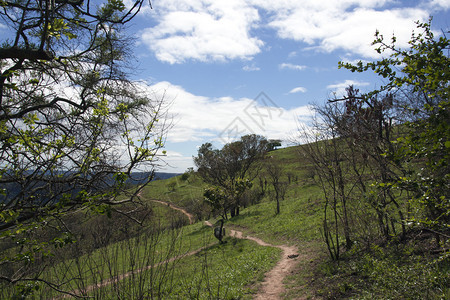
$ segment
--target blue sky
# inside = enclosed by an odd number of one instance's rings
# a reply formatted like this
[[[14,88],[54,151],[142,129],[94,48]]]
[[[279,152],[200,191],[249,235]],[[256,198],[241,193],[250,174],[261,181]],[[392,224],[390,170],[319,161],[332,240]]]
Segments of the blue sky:
[[[450,0],[275,0],[151,0],[153,10],[147,3],[127,29],[135,38],[134,51],[135,62],[131,63],[133,79],[145,83],[145,88],[156,98],[164,98],[170,105],[169,114],[173,121],[173,126],[167,136],[165,148],[167,152],[166,165],[162,170],[168,172],[182,172],[193,165],[192,156],[196,155],[198,146],[206,142],[211,142],[218,148],[242,135],[252,133],[260,134],[272,139],[283,139],[286,146],[297,134],[298,128],[307,125],[312,113],[308,106],[312,103],[322,103],[335,95],[339,97],[350,83],[364,92],[380,86],[382,82],[371,73],[357,74],[337,69],[338,61],[372,61],[379,58],[371,45],[376,29],[389,40],[392,34],[396,34],[398,46],[406,48],[415,26],[414,20],[428,21],[429,16],[434,16],[432,27],[437,35],[450,31]],[[5,25],[0,24],[0,34],[7,34]],[[133,0],[123,0],[130,6]]]
[[[312,103],[322,103],[334,95],[341,96],[345,87],[351,84],[363,91],[375,88],[383,82],[372,74],[355,74],[337,68],[338,61],[372,61],[379,58],[371,45],[376,29],[388,39],[395,33],[400,47],[406,47],[417,20],[428,21],[429,15],[434,17],[432,27],[438,33],[449,30],[450,0],[395,1],[391,0],[304,0],[300,1],[288,0],[267,1],[257,0],[153,0],[153,9],[145,8],[130,28],[135,34],[137,41],[135,52],[139,67],[134,78],[146,81],[153,93],[172,102],[170,112],[174,118],[174,126],[168,134],[166,145],[168,166],[165,171],[183,172],[188,167],[193,166],[192,157],[203,142],[212,142],[218,149],[225,143],[248,133],[255,133],[284,140],[288,143],[296,134],[298,128],[307,123],[311,115],[308,105]]]

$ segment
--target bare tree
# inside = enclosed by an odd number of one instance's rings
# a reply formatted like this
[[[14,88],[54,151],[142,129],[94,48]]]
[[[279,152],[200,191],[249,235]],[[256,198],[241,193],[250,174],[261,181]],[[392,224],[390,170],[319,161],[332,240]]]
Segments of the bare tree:
[[[395,114],[399,111],[394,108],[394,95],[386,94],[380,99],[375,96],[370,97],[358,95],[359,91],[350,86],[347,90],[347,97],[340,99],[332,99],[332,107],[322,109],[321,114],[326,115],[346,144],[351,154],[350,159],[358,186],[365,195],[371,194],[370,203],[377,213],[380,232],[387,238],[396,233],[396,224],[401,224],[403,234],[405,234],[404,216],[401,206],[393,193],[393,190],[387,187],[398,180],[398,177],[406,172],[401,162],[392,159],[385,153],[393,153],[395,146],[393,135],[400,136],[395,130],[402,128],[394,124],[398,118]],[[377,189],[370,189],[369,186],[374,182],[378,184]],[[365,173],[359,169],[365,165]],[[363,157],[358,162],[355,157]]]
[[[340,259],[341,237],[345,237],[345,244],[349,248],[352,244],[347,206],[354,187],[349,181],[347,170],[348,165],[344,161],[344,157],[345,153],[342,148],[343,144],[338,138],[337,132],[328,126],[328,122],[321,122],[316,119],[312,132],[305,129],[303,132],[306,144],[301,147],[299,155],[306,157],[310,162],[314,169],[316,176],[312,179],[321,187],[324,196],[323,209],[323,236],[332,260],[336,260]]]
[[[280,201],[284,199],[287,189],[288,182],[284,181],[283,182],[284,172],[280,163],[274,162],[271,158],[267,158],[265,162],[265,168],[266,174],[269,179],[269,181],[273,188],[276,202],[276,214],[280,214]]]
[[[393,95],[387,94],[381,100],[377,98],[359,94],[351,85],[347,90],[347,95],[340,99],[331,99],[323,106],[316,106],[316,111],[319,116],[312,133],[305,132],[306,140],[310,143],[301,148],[314,166],[318,182],[323,189],[325,198],[324,231],[324,236],[332,258],[339,259],[339,235],[343,235],[345,239],[345,245],[348,250],[355,240],[368,238],[368,233],[378,226],[379,235],[387,239],[400,228],[405,233],[405,219],[402,206],[398,197],[389,186],[398,180],[405,172],[401,163],[389,157],[385,153],[393,153],[395,145],[392,136],[397,133],[393,131],[401,126],[395,127],[396,112],[393,102]],[[332,214],[328,215],[330,207]],[[329,222],[331,215],[333,222]]]

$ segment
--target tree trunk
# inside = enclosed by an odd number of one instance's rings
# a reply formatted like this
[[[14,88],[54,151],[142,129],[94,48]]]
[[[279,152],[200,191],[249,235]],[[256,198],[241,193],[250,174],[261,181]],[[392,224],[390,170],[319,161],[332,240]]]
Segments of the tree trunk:
[[[280,203],[278,198],[275,200],[277,201],[276,214],[279,214],[280,212]]]
[[[230,214],[231,218],[235,217],[235,207],[233,207],[235,206],[231,207],[230,212]]]

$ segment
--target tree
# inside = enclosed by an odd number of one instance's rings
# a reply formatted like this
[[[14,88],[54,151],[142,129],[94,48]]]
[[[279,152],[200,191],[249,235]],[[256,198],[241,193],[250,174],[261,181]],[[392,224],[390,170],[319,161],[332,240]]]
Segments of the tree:
[[[387,149],[395,149],[392,139],[393,135],[400,134],[393,129],[402,127],[395,126],[398,111],[394,109],[393,98],[391,94],[387,94],[379,100],[374,94],[370,98],[365,95],[360,95],[358,91],[351,86],[346,89],[348,95],[339,99],[329,99],[324,106],[314,106],[319,118],[315,120],[312,132],[305,131],[305,138],[310,143],[302,147],[303,153],[309,160],[314,168],[317,175],[317,181],[324,193],[324,220],[323,225],[324,237],[332,259],[339,259],[340,253],[340,241],[339,236],[344,235],[346,249],[350,249],[355,241],[366,244],[376,232],[375,228],[378,228],[378,235],[383,238],[388,239],[397,233],[398,223],[405,235],[405,219],[402,206],[394,191],[385,187],[389,186],[406,172],[402,165],[388,159],[384,154]]]
[[[381,77],[387,79],[387,83],[379,89],[371,92],[368,96],[377,95],[387,92],[403,94],[405,99],[402,104],[402,113],[408,117],[404,123],[408,131],[394,141],[399,145],[394,149],[386,149],[383,155],[395,163],[402,162],[406,164],[413,163],[417,167],[399,178],[387,187],[394,189],[399,189],[410,193],[410,204],[419,209],[421,213],[413,215],[410,220],[436,233],[437,241],[441,233],[448,229],[450,218],[450,206],[448,198],[450,191],[449,181],[450,177],[450,104],[449,100],[450,84],[450,60],[449,56],[450,44],[445,33],[436,39],[430,27],[431,19],[429,23],[417,23],[419,34],[414,33],[409,43],[410,49],[400,49],[395,45],[396,37],[392,38],[391,43],[387,43],[382,35],[377,32],[374,44],[379,46],[376,50],[380,53],[388,51],[392,54],[378,61],[364,64],[361,61],[355,65],[340,62],[340,66],[355,72],[361,72],[372,70]]]
[[[320,117],[312,132],[304,133],[310,144],[303,146],[304,154],[309,157],[324,193],[324,237],[332,259],[339,259],[341,234],[345,237],[347,249],[351,247],[353,241],[373,243],[373,228],[378,228],[378,234],[386,240],[396,235],[401,227],[402,237],[406,236],[406,224],[420,224],[422,228],[435,232],[437,241],[440,236],[448,236],[445,232],[448,228],[450,206],[448,202],[449,181],[450,122],[448,98],[450,77],[448,51],[449,43],[445,36],[435,40],[429,24],[418,23],[418,28],[424,32],[412,36],[410,49],[404,50],[396,48],[394,36],[391,44],[387,44],[378,32],[374,44],[379,45],[378,52],[390,50],[391,56],[372,63],[353,65],[341,62],[340,66],[355,72],[363,72],[370,69],[388,80],[385,86],[366,94],[361,94],[351,86],[347,88],[347,95],[338,99],[331,99],[322,107],[317,106],[316,111]]]
[[[280,201],[284,199],[287,189],[287,182],[282,181],[284,173],[282,167],[278,164],[269,158],[265,165],[265,170],[271,184],[274,190],[275,197],[276,203],[276,214],[280,214]]]
[[[220,199],[220,207],[225,210],[225,214],[229,210],[232,216],[239,215],[240,197],[245,190],[251,187],[251,182],[257,175],[260,168],[256,167],[257,163],[264,155],[267,151],[267,141],[264,137],[253,134],[244,136],[238,141],[226,144],[221,150],[213,149],[211,143],[206,143],[201,146],[198,151],[198,156],[194,158],[194,162],[198,168],[198,172],[204,181],[215,186],[221,190],[220,194],[216,190],[209,194],[224,195],[214,199]]]
[[[340,257],[342,238],[344,235],[346,248],[350,248],[352,244],[352,239],[349,218],[350,220],[349,206],[354,189],[355,181],[352,181],[349,175],[348,153],[344,143],[339,138],[339,134],[333,123],[333,106],[325,106],[324,108],[316,107],[316,111],[322,119],[314,119],[312,131],[303,130],[304,138],[307,144],[300,148],[300,155],[305,156],[309,161],[314,169],[316,175],[313,179],[323,191],[323,237],[328,249],[330,256],[333,260],[338,260]]]
[[[61,245],[73,241],[64,226],[61,216],[85,207],[101,213],[107,213],[112,210],[128,215],[128,211],[122,211],[119,204],[139,201],[139,191],[153,178],[153,170],[158,160],[158,150],[162,147],[167,126],[165,120],[165,105],[163,99],[152,99],[144,85],[128,80],[125,67],[130,61],[129,50],[130,38],[123,34],[123,28],[139,11],[145,1],[139,0],[133,1],[128,7],[120,0],[111,0],[93,3],[89,1],[68,0],[38,1],[7,0],[1,2],[1,18],[12,34],[10,39],[3,38],[0,50],[0,183],[3,195],[0,205],[0,233],[2,238],[20,242],[23,247],[3,253],[2,265],[23,263],[25,267],[38,256],[45,256],[46,244]],[[63,237],[46,241],[29,238],[36,229],[50,225],[58,227]],[[18,267],[15,272],[0,274],[0,279],[15,284],[21,280],[40,279],[38,274],[27,273],[27,269]],[[124,185],[138,169],[149,173],[141,186],[124,191]]]
[[[281,147],[282,146],[281,141],[281,140],[276,139],[272,139],[268,141],[268,151],[272,151],[277,149],[277,147]]]
[[[221,218],[227,219],[227,214],[229,210],[232,217],[239,215],[239,211],[240,199],[244,192],[252,187],[252,183],[247,179],[236,179],[234,186],[226,188],[219,186],[214,186],[206,188],[204,192],[205,202],[209,204],[212,207],[213,213],[217,212],[223,217]]]
[[[407,172],[401,163],[393,161],[384,155],[385,151],[395,151],[396,146],[393,140],[393,136],[398,136],[402,127],[397,126],[401,112],[397,107],[397,101],[391,93],[372,95],[359,95],[359,91],[350,86],[347,90],[347,96],[342,99],[334,99],[329,101],[328,107],[321,110],[322,114],[327,114],[331,120],[331,124],[337,131],[350,154],[348,161],[353,166],[350,170],[354,175],[359,190],[369,201],[370,206],[375,210],[378,217],[378,225],[382,234],[385,238],[389,238],[392,234],[396,234],[396,224],[401,224],[403,236],[406,232],[404,214],[397,198],[392,189],[386,188]],[[372,189],[370,183],[377,183],[377,189]]]

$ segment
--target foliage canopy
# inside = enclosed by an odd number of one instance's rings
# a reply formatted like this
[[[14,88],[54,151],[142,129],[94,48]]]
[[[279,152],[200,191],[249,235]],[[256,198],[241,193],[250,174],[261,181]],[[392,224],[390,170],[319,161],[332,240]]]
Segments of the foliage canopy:
[[[204,181],[215,186],[205,190],[205,195],[206,201],[212,205],[215,209],[223,212],[225,218],[229,210],[232,216],[239,215],[240,197],[245,191],[252,186],[251,181],[258,175],[259,168],[255,167],[258,161],[263,158],[264,154],[269,150],[268,145],[268,141],[262,136],[252,134],[250,135],[242,136],[240,140],[225,145],[221,150],[213,148],[211,143],[206,143],[201,146],[198,151],[198,156],[194,158],[194,162],[198,168],[198,172]]]
[[[145,1],[137,0],[126,4],[120,0],[110,0],[98,2],[71,0],[39,1],[5,0],[0,2],[0,16],[12,34],[2,39],[0,51],[0,186],[2,193],[0,204],[0,234],[2,238],[20,242],[21,248],[2,257],[2,265],[17,265],[16,272],[0,274],[1,279],[13,283],[38,275],[27,272],[27,266],[40,256],[44,256],[45,244],[63,245],[72,242],[71,236],[61,217],[66,214],[87,207],[96,212],[109,214],[113,210],[128,215],[128,211],[122,211],[117,204],[128,203],[138,204],[140,189],[152,179],[153,170],[158,161],[158,151],[163,145],[167,125],[165,119],[165,102],[161,99],[152,99],[144,84],[130,81],[126,72],[131,60],[130,55],[131,38],[123,34],[124,27],[140,10]],[[38,229],[50,225],[58,228],[62,236],[46,241],[38,240],[34,234]],[[123,189],[137,171],[145,171],[147,175],[139,180],[141,185],[134,189]]]
[[[403,239],[407,234],[407,226],[434,233],[439,246],[442,237],[447,240],[450,217],[450,203],[448,197],[450,193],[450,125],[449,98],[450,60],[449,56],[450,44],[445,35],[435,38],[429,23],[416,23],[420,33],[414,33],[406,50],[397,48],[395,36],[390,43],[386,43],[382,35],[377,32],[374,44],[378,53],[388,53],[387,57],[374,62],[353,64],[340,62],[338,66],[358,73],[371,70],[388,81],[381,88],[362,95],[351,86],[347,90],[347,95],[340,99],[331,99],[322,107],[315,107],[321,119],[316,124],[315,143],[305,146],[305,152],[315,167],[318,182],[325,193],[323,234],[332,258],[338,260],[342,235],[345,239],[346,248],[350,249],[354,243],[372,244],[375,236],[388,240],[400,232]]]
[[[423,23],[417,22],[417,28],[422,32],[412,35],[409,49],[400,49],[395,46],[396,40],[394,36],[390,44],[386,43],[382,35],[377,32],[374,44],[379,45],[377,52],[381,53],[387,51],[391,52],[390,56],[379,61],[365,64],[360,62],[355,66],[347,63],[339,65],[354,72],[362,72],[370,69],[384,78],[388,79],[388,83],[379,90],[372,91],[368,96],[375,96],[386,91],[397,94],[404,93],[406,100],[402,102],[402,113],[410,117],[405,124],[410,129],[407,134],[397,138],[396,143],[400,146],[395,149],[385,149],[385,155],[392,160],[407,162],[411,161],[424,162],[423,168],[418,172],[409,172],[391,184],[392,188],[407,189],[412,195],[411,200],[421,205],[426,211],[425,215],[415,217],[413,221],[418,222],[431,229],[440,231],[448,229],[450,218],[450,205],[449,201],[450,189],[450,103],[449,99],[450,91],[450,42],[444,34],[436,38],[431,29],[431,18],[429,23]]]

